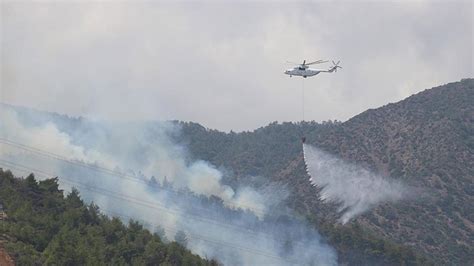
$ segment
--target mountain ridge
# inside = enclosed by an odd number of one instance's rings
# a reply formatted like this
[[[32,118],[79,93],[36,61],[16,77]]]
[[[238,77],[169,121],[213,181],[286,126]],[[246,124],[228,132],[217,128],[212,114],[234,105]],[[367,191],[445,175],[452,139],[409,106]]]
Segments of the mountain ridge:
[[[423,195],[413,202],[403,202],[399,204],[384,204],[357,218],[355,222],[362,224],[372,232],[400,243],[405,243],[445,264],[453,263],[470,264],[474,263],[473,238],[474,210],[472,206],[474,191],[473,179],[474,167],[474,110],[472,104],[474,100],[474,79],[463,80],[425,90],[396,103],[391,103],[376,109],[367,110],[342,123],[328,123],[320,124],[313,122],[271,124],[251,132],[235,134],[224,134],[209,130],[203,131],[188,123],[182,124],[186,142],[192,153],[219,166],[236,169],[235,174],[241,178],[247,175],[262,175],[274,180],[285,182],[295,190],[294,206],[302,213],[310,215],[327,208],[317,201],[316,190],[308,189],[308,183],[304,168],[299,137],[304,134],[307,142],[348,161],[359,164],[385,176],[401,180],[410,185],[421,189]],[[244,157],[235,147],[245,147]],[[218,142],[208,141],[210,137]]]
[[[258,176],[269,182],[278,182],[286,185],[292,192],[287,199],[289,206],[314,223],[316,228],[326,235],[339,252],[342,262],[364,263],[368,257],[349,258],[349,253],[357,252],[365,254],[364,246],[372,243],[384,247],[378,241],[384,239],[408,246],[441,264],[473,264],[474,210],[470,203],[474,198],[473,172],[474,151],[474,79],[463,80],[425,90],[396,103],[391,103],[378,108],[365,111],[344,122],[326,122],[272,123],[249,132],[227,133],[203,127],[197,123],[173,121],[180,127],[180,132],[172,137],[176,142],[187,148],[193,158],[208,161],[219,168],[226,169],[230,174],[223,180],[232,185],[240,182],[261,185],[251,177]],[[324,204],[319,200],[318,189],[310,186],[303,161],[300,138],[304,135],[309,143],[344,160],[361,165],[381,175],[402,181],[422,192],[422,196],[397,203],[385,203],[367,212],[345,225],[337,225],[337,213],[333,204]],[[42,120],[55,119],[67,132],[74,132],[77,123],[89,123],[84,119],[55,114]],[[387,252],[404,249],[400,245],[387,249],[368,249]],[[364,239],[365,235],[376,235],[380,240]],[[344,240],[348,236],[351,240]]]

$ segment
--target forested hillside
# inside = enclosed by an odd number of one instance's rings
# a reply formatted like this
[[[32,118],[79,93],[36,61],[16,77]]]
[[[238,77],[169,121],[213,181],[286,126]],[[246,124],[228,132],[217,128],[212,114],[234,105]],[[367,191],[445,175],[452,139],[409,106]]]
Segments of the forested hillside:
[[[206,261],[196,255],[192,254],[181,245],[176,242],[164,242],[162,236],[152,233],[144,228],[139,222],[131,220],[127,225],[123,224],[120,219],[107,217],[93,204],[86,205],[79,196],[79,192],[75,190],[65,196],[58,186],[57,178],[40,181],[35,180],[34,175],[30,175],[24,179],[14,177],[11,172],[0,169],[0,200],[7,215],[6,219],[0,221],[0,245],[4,245],[6,249],[17,265],[169,265],[217,265],[212,261]]]
[[[281,232],[285,239],[282,254],[288,255],[293,250],[288,247],[301,242],[308,236],[318,238],[316,231],[323,234],[322,239],[337,249],[337,262],[344,264],[365,264],[370,263],[376,265],[427,264],[428,260],[410,248],[393,242],[371,233],[361,226],[355,225],[338,226],[329,215],[335,216],[326,205],[316,205],[319,209],[317,215],[301,213],[298,217],[294,215],[293,209],[299,209],[303,206],[307,206],[306,202],[295,200],[300,197],[295,193],[290,193],[288,201],[276,205],[274,209],[270,210],[263,221],[257,223],[255,216],[245,212],[225,209],[222,199],[215,197],[207,198],[203,196],[197,197],[194,193],[177,194],[167,195],[173,206],[178,206],[188,214],[203,216],[226,225],[233,220],[238,224],[244,221],[246,230],[258,230],[268,234],[274,231]],[[282,186],[275,186],[274,182],[281,184],[293,179],[287,179],[283,174],[278,182],[278,176],[271,176],[271,172],[280,167],[295,166],[302,163],[301,157],[297,157],[296,164],[290,162],[295,159],[290,156],[300,156],[300,146],[292,143],[299,144],[300,132],[299,128],[293,128],[290,136],[283,134],[265,134],[280,126],[274,123],[256,136],[265,140],[261,144],[275,142],[264,151],[271,154],[275,150],[289,156],[258,163],[259,158],[270,159],[261,153],[259,157],[249,157],[243,166],[226,167],[226,171],[234,171],[239,174],[228,173],[223,176],[223,183],[236,188],[243,185],[249,185],[265,190],[272,194],[278,195],[278,191],[267,191]],[[45,123],[53,123],[62,131],[74,137],[74,141],[82,142],[92,148],[96,131],[103,132],[102,124],[94,124],[86,119],[72,118],[66,116],[13,107],[22,123],[40,126]],[[214,139],[242,136],[241,134],[226,134],[215,131],[207,131],[197,124],[192,124],[174,132],[184,132],[188,129],[196,129],[195,136],[210,137],[206,140],[194,144],[209,146],[198,148],[205,153],[210,146]],[[69,171],[69,175],[76,174],[82,183],[87,180],[96,179],[96,173],[89,172],[76,168]],[[313,188],[308,185],[303,168],[299,167],[302,186],[313,198],[314,202],[319,202]],[[252,154],[259,145],[251,146],[235,142],[236,152]],[[259,178],[254,178],[254,174],[268,166],[274,167],[267,172],[272,179],[263,176]],[[157,183],[155,179],[151,179],[152,190],[159,194],[165,184]],[[219,158],[231,162],[240,162],[231,160],[233,155],[232,150],[226,155]],[[220,251],[211,257],[218,260],[225,257],[222,247]],[[252,169],[253,173],[239,173],[240,170],[244,171],[253,165],[258,166]],[[288,154],[284,153],[288,147],[293,147],[295,154]],[[331,129],[334,125],[328,122],[321,129]],[[241,245],[251,248],[250,241],[242,241]],[[143,153],[144,149],[136,149],[137,153],[131,156],[139,156]],[[147,144],[156,142],[153,138],[144,140]],[[315,251],[300,249],[303,253],[307,254]],[[71,180],[68,174],[58,177]],[[306,129],[310,130],[312,124],[305,124]],[[306,221],[311,221],[310,227],[305,227]],[[184,142],[177,133],[177,141]],[[100,183],[97,187],[103,187],[105,183]],[[84,193],[90,193],[86,186]],[[135,215],[135,219],[141,219],[139,215]],[[281,144],[274,141],[281,139]],[[128,207],[137,208],[127,203]],[[233,250],[234,254],[240,250]],[[274,245],[280,246],[281,242]],[[288,250],[284,251],[285,246]]]
[[[273,182],[281,184],[290,191],[284,205],[296,211],[300,219],[309,221],[337,251],[339,263],[357,265],[389,265],[444,264],[473,265],[474,261],[474,210],[472,204],[474,197],[474,79],[466,79],[461,81],[426,90],[397,103],[389,104],[380,108],[366,111],[343,123],[330,121],[326,122],[281,123],[275,122],[251,132],[227,133],[205,128],[197,123],[174,121],[181,129],[173,134],[174,141],[188,149],[192,157],[210,162],[227,173],[222,180],[225,184],[236,187],[243,184],[261,188]],[[322,203],[319,199],[318,189],[309,185],[302,154],[301,138],[304,134],[308,143],[346,160],[363,166],[384,177],[399,180],[416,192],[401,202],[383,204],[363,214],[345,225],[339,223],[335,204]],[[9,213],[9,222],[14,230],[13,222],[26,220],[31,226],[32,231],[39,230],[38,238],[31,242],[21,238],[23,231],[10,231],[7,247],[11,250],[25,250],[36,254],[34,258],[45,262],[55,249],[49,247],[59,241],[56,236],[67,222],[67,217],[48,226],[53,229],[43,230],[45,219],[50,223],[50,217],[64,217],[50,208],[49,212],[31,212],[41,218],[34,218]],[[134,221],[127,226],[117,226],[125,239],[117,239],[121,245],[99,237],[99,246],[106,243],[108,254],[121,254],[126,250],[134,250],[137,262],[147,261],[147,243],[160,243],[160,262],[178,263],[170,260],[175,249],[179,249],[180,257],[206,264],[174,243],[165,244],[159,237],[146,232]],[[74,140],[86,147],[93,147],[93,135],[102,129],[100,124],[81,118],[75,118],[15,107],[24,124],[41,124],[51,121],[62,131],[72,136]],[[24,180],[18,180],[3,172],[18,188],[17,195],[24,195],[30,209],[54,206],[32,200],[39,195],[68,211],[71,194],[64,199],[55,181],[32,182],[30,177]],[[110,219],[102,215],[92,206],[85,206],[81,201],[80,212],[86,217],[71,231],[87,232],[88,239],[97,229],[100,235],[107,232],[103,229],[118,223],[119,219]],[[127,236],[134,227],[140,227],[140,234],[148,235],[147,242],[139,246]],[[94,213],[99,219],[99,224],[90,224],[88,213]],[[133,263],[130,256],[117,260]],[[53,186],[51,197],[45,190]],[[36,189],[34,193],[28,192],[30,185]],[[94,228],[89,231],[79,231],[90,227]],[[80,215],[71,210],[71,216]],[[5,201],[4,205],[8,208],[10,203]],[[23,215],[21,207],[18,212]],[[74,245],[82,245],[80,241]]]
[[[384,176],[401,180],[417,190],[414,198],[395,204],[385,204],[359,217],[348,225],[340,227],[342,231],[355,226],[360,227],[381,238],[388,239],[413,248],[442,264],[474,264],[474,208],[472,204],[474,193],[474,79],[465,79],[461,81],[426,90],[399,102],[364,112],[343,123],[330,121],[320,124],[315,122],[271,124],[251,132],[233,133],[228,134],[208,129],[193,123],[181,123],[183,133],[179,140],[188,146],[195,156],[232,170],[237,177],[243,179],[252,175],[262,175],[272,180],[286,183],[293,191],[289,200],[300,213],[308,216],[319,224],[336,219],[330,207],[318,201],[317,190],[309,186],[302,158],[300,137],[305,134],[309,143],[349,161],[358,163]],[[343,240],[335,240],[336,247],[342,245]],[[356,239],[346,239],[347,242],[356,242]]]

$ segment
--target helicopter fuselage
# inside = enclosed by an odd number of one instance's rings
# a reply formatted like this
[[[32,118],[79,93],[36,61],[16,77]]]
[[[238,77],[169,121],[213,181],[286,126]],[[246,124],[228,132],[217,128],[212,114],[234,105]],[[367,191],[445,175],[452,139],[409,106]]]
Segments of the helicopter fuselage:
[[[305,68],[305,69],[298,67],[295,68],[286,70],[284,73],[290,76],[301,76],[305,78],[307,77],[314,76],[320,73],[322,71],[309,68]]]

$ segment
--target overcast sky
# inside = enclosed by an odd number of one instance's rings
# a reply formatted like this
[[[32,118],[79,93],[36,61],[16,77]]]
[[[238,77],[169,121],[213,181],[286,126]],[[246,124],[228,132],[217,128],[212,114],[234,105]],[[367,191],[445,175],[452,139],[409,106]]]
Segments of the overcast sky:
[[[445,2],[408,1],[379,3],[339,1],[309,2],[190,2],[175,4],[168,2],[75,2],[21,2],[1,1],[1,102],[74,115],[113,120],[164,120],[175,119],[198,122],[207,127],[228,131],[251,130],[274,121],[297,121],[302,119],[302,85],[305,91],[305,119],[320,121],[331,119],[345,120],[365,110],[398,101],[424,89],[473,76],[473,5],[471,1]],[[298,61],[326,59],[341,60],[342,69],[332,74],[325,73],[305,79],[283,75],[284,70],[291,67],[286,61]],[[315,66],[328,69],[330,64]]]

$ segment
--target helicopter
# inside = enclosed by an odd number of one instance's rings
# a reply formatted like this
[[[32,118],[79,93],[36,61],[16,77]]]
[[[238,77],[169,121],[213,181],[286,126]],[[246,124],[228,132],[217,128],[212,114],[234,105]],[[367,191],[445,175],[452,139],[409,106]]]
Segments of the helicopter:
[[[304,78],[314,76],[322,72],[332,73],[333,72],[337,72],[337,68],[343,68],[339,66],[340,61],[336,62],[332,61],[333,65],[332,67],[327,70],[318,70],[309,68],[309,65],[325,63],[329,61],[319,60],[312,62],[308,63],[307,64],[305,59],[302,64],[298,64],[298,65],[291,69],[287,70],[283,73],[289,75],[290,77],[295,76],[301,76]]]

